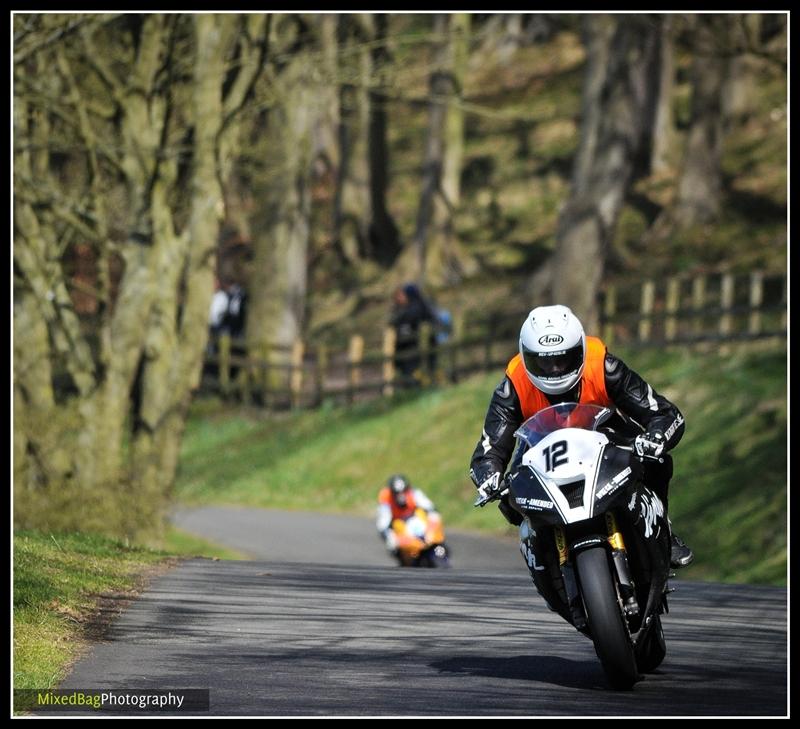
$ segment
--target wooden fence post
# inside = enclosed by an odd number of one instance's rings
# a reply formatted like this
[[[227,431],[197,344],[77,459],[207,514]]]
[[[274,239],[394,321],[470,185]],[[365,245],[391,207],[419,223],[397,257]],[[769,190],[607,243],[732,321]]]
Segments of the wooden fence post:
[[[665,323],[665,337],[666,341],[671,341],[675,339],[677,334],[677,320],[676,313],[679,309],[680,287],[680,280],[675,277],[670,277],[667,282],[666,307],[667,317]]]
[[[272,348],[269,344],[262,340],[250,344],[247,357],[253,361],[251,383],[255,399],[266,409],[270,409],[273,405],[272,394],[274,382],[272,369],[274,365]]]
[[[302,393],[303,375],[304,345],[303,340],[297,339],[293,344],[291,358],[291,373],[290,380],[291,404],[293,408],[299,408]]]
[[[392,327],[388,327],[384,329],[382,348],[383,360],[382,371],[383,387],[382,391],[384,396],[391,396],[394,391],[395,368],[394,361],[396,342],[396,330]]]
[[[458,311],[453,314],[453,317],[451,339],[457,342],[463,340],[466,329],[466,312]]]
[[[608,345],[613,344],[614,334],[614,318],[616,314],[617,300],[617,294],[615,285],[611,285],[606,288],[603,309],[604,322],[603,333],[604,342]]]
[[[251,366],[249,356],[245,356],[242,362],[241,354],[237,354],[237,359],[240,360],[238,371],[234,380],[234,388],[243,403],[250,403],[252,399],[251,376]]]
[[[218,373],[220,389],[224,397],[228,398],[230,391],[231,339],[229,334],[221,334],[217,340],[218,348]]]
[[[652,316],[655,294],[655,285],[653,281],[648,280],[643,283],[641,295],[640,314],[640,318],[638,330],[638,339],[643,342],[649,340],[651,334],[652,322]]]
[[[435,356],[432,351],[432,345],[431,341],[433,328],[430,322],[421,322],[419,329],[418,339],[419,365],[419,380],[423,385],[429,385],[434,375],[432,358]]]
[[[733,329],[733,315],[731,311],[734,303],[734,288],[735,280],[733,274],[727,273],[722,276],[721,284],[720,305],[722,311],[719,324],[719,334],[724,338],[729,337]]]
[[[361,370],[360,365],[363,358],[364,348],[364,338],[360,335],[353,335],[350,339],[348,351],[348,363],[349,375],[348,380],[349,384],[348,391],[348,402],[352,402],[355,390],[359,385],[361,381]]]
[[[751,335],[758,335],[761,330],[761,309],[763,302],[763,272],[752,272],[750,279],[750,292],[749,301],[751,309],[749,319],[748,330]]]
[[[453,316],[453,327],[449,343],[450,351],[450,365],[451,371],[450,378],[453,383],[457,382],[459,377],[458,362],[458,355],[461,348],[461,344],[465,338],[466,326],[466,313],[462,311],[456,311]]]
[[[317,346],[316,356],[315,379],[315,385],[316,393],[315,398],[318,405],[322,403],[324,392],[324,385],[325,375],[328,365],[328,353],[326,345],[322,344]]]
[[[706,279],[704,274],[693,279],[692,286],[692,292],[693,324],[692,330],[694,335],[699,338],[703,333],[704,324],[702,314],[705,307]]]
[[[254,376],[254,388],[258,401],[265,407],[269,406],[267,401],[269,385],[268,379],[269,369],[269,364],[264,358],[257,358],[257,369]]]
[[[488,318],[484,344],[484,366],[482,371],[489,371],[491,368],[491,361],[493,340],[493,336],[495,328],[495,323],[494,314],[490,313]]]
[[[788,274],[783,277],[781,302],[782,306],[780,321],[780,326],[782,331],[787,331],[787,324],[788,288]]]

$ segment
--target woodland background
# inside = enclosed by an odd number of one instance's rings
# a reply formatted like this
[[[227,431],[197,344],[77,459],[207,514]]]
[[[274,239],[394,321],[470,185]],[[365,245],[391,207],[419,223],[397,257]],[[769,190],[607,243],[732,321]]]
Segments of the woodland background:
[[[91,528],[132,539],[160,533],[178,466],[184,429],[207,345],[209,304],[216,285],[237,282],[248,288],[247,350],[273,362],[295,341],[340,342],[356,331],[381,330],[394,287],[411,280],[452,310],[504,311],[557,301],[569,304],[591,331],[598,323],[601,287],[708,271],[785,273],[787,258],[787,14],[158,14],[13,14],[13,457],[15,524],[25,527]]]

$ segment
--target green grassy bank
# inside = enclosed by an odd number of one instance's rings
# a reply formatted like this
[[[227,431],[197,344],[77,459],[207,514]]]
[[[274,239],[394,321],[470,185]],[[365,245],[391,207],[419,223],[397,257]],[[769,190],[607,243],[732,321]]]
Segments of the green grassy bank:
[[[53,688],[64,677],[71,663],[91,640],[101,637],[107,625],[146,584],[149,579],[174,564],[177,556],[202,556],[218,558],[237,558],[237,553],[222,549],[177,530],[169,530],[163,550],[126,546],[117,541],[89,534],[46,534],[30,531],[20,531],[14,535],[14,636],[13,688]]]

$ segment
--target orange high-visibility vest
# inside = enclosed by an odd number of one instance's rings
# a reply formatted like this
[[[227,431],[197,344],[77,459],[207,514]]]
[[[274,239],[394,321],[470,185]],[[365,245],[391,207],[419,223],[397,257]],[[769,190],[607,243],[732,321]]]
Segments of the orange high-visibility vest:
[[[392,519],[401,519],[405,521],[412,516],[417,508],[413,494],[413,489],[409,489],[406,493],[406,505],[402,507],[398,505],[393,497],[389,487],[383,487],[379,493],[378,500],[380,504],[385,504],[390,506],[392,514]]]
[[[594,404],[605,407],[614,407],[608,395],[605,387],[605,370],[604,365],[606,346],[599,338],[586,336],[586,347],[585,366],[581,377],[579,404]],[[513,384],[520,400],[524,421],[541,410],[551,405],[545,394],[535,387],[528,376],[520,354],[516,354],[507,365],[506,374]]]

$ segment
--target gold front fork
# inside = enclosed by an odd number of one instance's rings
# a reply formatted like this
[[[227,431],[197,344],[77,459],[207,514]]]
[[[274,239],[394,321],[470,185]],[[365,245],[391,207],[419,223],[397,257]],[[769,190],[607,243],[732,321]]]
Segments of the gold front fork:
[[[614,515],[608,511],[605,515],[608,537],[608,541],[612,548],[612,555],[620,586],[620,595],[623,601],[623,609],[626,615],[630,616],[639,614],[639,608],[635,593],[635,587],[631,576],[623,539],[618,527]]]
[[[605,516],[608,536],[608,541],[614,550],[625,550],[624,542],[621,534],[618,529],[614,515],[610,512],[606,512]]]
[[[555,541],[559,555],[559,564],[563,565],[566,563],[568,555],[565,537],[563,529],[559,526],[554,526],[554,531]]]

